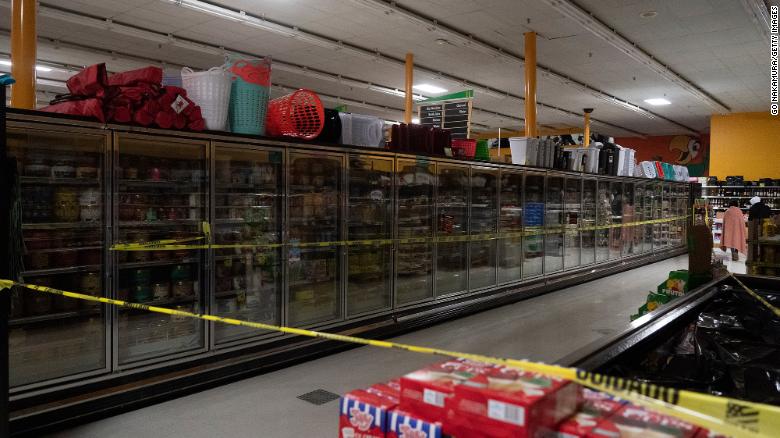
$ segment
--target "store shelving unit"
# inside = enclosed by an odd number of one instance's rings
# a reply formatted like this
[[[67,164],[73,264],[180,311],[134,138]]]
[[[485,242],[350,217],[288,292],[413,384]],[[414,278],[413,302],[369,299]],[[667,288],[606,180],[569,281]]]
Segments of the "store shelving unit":
[[[25,194],[23,233],[27,247],[25,281],[127,300],[266,323],[322,329],[360,331],[377,325],[394,327],[402,321],[422,321],[525,297],[533,287],[536,293],[683,252],[685,226],[644,225],[630,233],[626,203],[634,202],[634,220],[663,218],[686,209],[686,184],[565,172],[503,164],[401,154],[369,148],[323,146],[226,135],[186,133],[112,126],[91,126],[72,119],[19,114],[9,122],[11,150],[21,164]],[[135,373],[158,373],[266,350],[302,354],[308,350],[292,337],[239,327],[229,327],[130,309],[109,309],[27,293],[14,293],[11,341],[13,387],[19,401],[44,395],[51,401],[69,384],[70,394],[83,383],[132,381]],[[95,164],[82,170],[82,178],[66,172],[62,184],[50,174],[59,159],[75,150]],[[113,244],[146,242],[159,239],[184,240],[189,247],[168,250],[114,251]],[[202,247],[209,240],[217,245],[241,245],[225,248]],[[62,200],[62,212],[53,207],[56,192]],[[582,226],[617,225],[610,228],[582,230]],[[84,211],[77,203],[84,192]]]
[[[722,218],[718,218],[719,212],[721,213],[727,209],[730,201],[736,201],[746,215],[750,205],[749,200],[755,196],[759,196],[766,205],[772,209],[774,213],[780,212],[780,186],[744,185],[702,185],[702,197],[710,203],[713,212],[711,218],[713,238],[715,246],[720,245],[721,241],[723,225]]]

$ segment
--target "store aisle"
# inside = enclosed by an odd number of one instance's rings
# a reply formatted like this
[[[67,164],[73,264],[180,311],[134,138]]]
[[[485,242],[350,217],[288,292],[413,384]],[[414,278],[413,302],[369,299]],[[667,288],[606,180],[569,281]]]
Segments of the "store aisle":
[[[195,438],[220,436],[245,437],[336,437],[338,401],[333,401],[319,406],[297,399],[299,395],[321,388],[339,394],[398,376],[441,359],[411,353],[363,347],[135,411],[51,435],[58,438],[111,438],[182,437]],[[553,362],[580,347],[623,328],[628,324],[629,317],[644,300],[646,293],[665,279],[669,271],[687,267],[687,255],[671,259],[439,325],[402,336],[394,339],[401,342],[468,352]]]
[[[739,254],[739,261],[732,261],[730,251],[724,251],[719,248],[714,248],[713,251],[716,258],[723,260],[723,263],[729,272],[737,274],[747,274],[746,260],[747,258],[745,254]]]

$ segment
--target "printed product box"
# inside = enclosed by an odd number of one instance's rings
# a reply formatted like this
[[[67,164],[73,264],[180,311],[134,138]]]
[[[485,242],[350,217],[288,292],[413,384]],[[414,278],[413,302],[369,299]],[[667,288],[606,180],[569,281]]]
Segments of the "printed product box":
[[[708,429],[700,428],[697,433],[696,432],[695,438],[728,438],[728,437],[709,430]]]
[[[396,409],[389,413],[389,425],[387,433],[387,438],[442,438],[442,427],[440,422],[431,421],[411,413]]]
[[[340,401],[339,432],[339,438],[385,438],[388,428],[389,411],[395,407],[397,403],[389,398],[376,395],[363,390],[354,390],[342,397]]]
[[[624,402],[616,400],[608,394],[584,388],[582,393],[583,403],[578,412],[559,425],[557,438],[584,438],[601,422],[620,409],[624,406]]]
[[[641,437],[660,438],[692,438],[697,434],[698,427],[683,421],[647,410],[639,406],[628,404],[610,418],[601,422],[588,434],[588,438],[637,438]]]
[[[398,382],[390,382],[384,383],[375,384],[365,390],[368,392],[376,395],[380,397],[392,400],[397,404],[398,404],[400,397],[400,386]]]
[[[399,409],[436,421],[442,421],[445,417],[445,400],[451,396],[456,386],[479,374],[495,368],[491,366],[472,361],[460,360],[453,360],[433,365],[403,376],[400,381],[401,393]]]
[[[448,401],[446,433],[458,436],[479,436],[523,438],[555,433],[558,424],[576,412],[580,394],[580,387],[568,381],[506,368],[494,369],[490,374],[475,376],[464,384],[456,386],[452,399]]]

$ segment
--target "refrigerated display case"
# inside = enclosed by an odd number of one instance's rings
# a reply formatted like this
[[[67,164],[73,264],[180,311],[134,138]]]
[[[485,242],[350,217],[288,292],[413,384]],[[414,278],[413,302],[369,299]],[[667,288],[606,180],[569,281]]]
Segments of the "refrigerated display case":
[[[390,152],[207,133],[191,133],[91,124],[77,120],[18,114],[10,123],[9,146],[20,164],[24,281],[130,301],[266,323],[360,334],[378,330],[383,335],[509,302],[683,252],[681,236],[663,248],[654,238],[662,236],[659,224],[644,227],[643,255],[608,228],[593,230],[585,227],[628,223],[620,197],[633,194],[617,188],[633,183],[634,219],[662,218],[662,183],[631,178],[602,177],[495,163],[476,163],[441,157],[413,156]],[[11,376],[15,397],[25,408],[78,395],[86,407],[96,408],[89,391],[108,391],[152,377],[176,389],[192,387],[169,380],[190,373],[195,384],[212,364],[218,376],[237,375],[332,348],[328,345],[277,333],[149,313],[139,309],[96,306],[27,291],[14,291],[11,325]],[[685,185],[670,183],[669,201],[676,192],[676,208],[669,204],[668,212],[686,213]],[[18,421],[31,428],[46,422],[35,414]],[[163,238],[179,246],[164,248],[142,245]],[[124,393],[116,395],[117,406],[126,406]],[[131,250],[111,247],[127,243],[138,244]],[[133,389],[145,393],[157,390],[145,387]]]
[[[629,257],[639,252],[637,233],[638,227],[633,224],[639,220],[635,199],[635,185],[631,182],[623,182],[623,189],[622,222],[624,225],[621,229],[622,251],[622,257]]]
[[[557,272],[563,269],[563,260],[564,246],[563,237],[564,215],[564,184],[565,178],[562,176],[548,176],[547,179],[546,189],[544,225],[545,232],[544,259],[544,272],[547,274]]]
[[[437,221],[436,236],[437,240],[436,261],[436,282],[435,287],[437,297],[466,291],[468,287],[468,243],[465,238],[469,235],[469,166],[446,163],[440,163],[437,167],[436,211]]]
[[[522,274],[523,278],[527,278],[542,275],[544,271],[544,238],[543,231],[545,216],[545,174],[527,172],[524,179],[523,230],[526,234],[523,240],[523,259]]]
[[[609,181],[610,199],[610,209],[611,219],[610,223],[613,227],[609,229],[608,235],[609,247],[608,255],[610,260],[620,259],[623,246],[622,230],[620,226],[623,222],[623,207],[624,203],[623,194],[623,186],[622,182],[612,180]]]
[[[117,134],[116,139],[116,160],[114,168],[114,243],[143,243],[165,239],[196,242],[205,239],[203,223],[208,221],[209,180],[206,142],[162,137],[146,137],[133,134]],[[204,309],[206,284],[205,262],[206,251],[202,249],[186,249],[171,251],[150,249],[135,251],[111,251],[115,258],[116,297],[120,299],[198,313]],[[117,338],[116,355],[119,366],[206,350],[205,325],[202,321],[153,313],[129,308],[115,308]]]
[[[283,212],[283,150],[259,148],[249,149],[241,145],[218,143],[214,148],[215,173],[214,178],[213,236],[215,244],[236,246],[214,249],[214,267],[211,278],[214,288],[213,300],[211,304],[215,314],[224,317],[278,325],[281,321],[281,307],[283,287],[283,267],[281,263],[281,251]],[[219,345],[268,334],[254,329],[220,324],[214,324],[215,343]]]
[[[496,261],[496,239],[498,208],[498,188],[499,174],[497,168],[490,168],[473,166],[471,170],[471,182],[470,186],[471,198],[470,209],[468,217],[471,240],[469,246],[469,290],[480,289],[496,285],[497,266]]]
[[[523,239],[521,234],[523,229],[523,211],[522,207],[523,179],[523,172],[501,169],[500,196],[498,255],[498,280],[500,284],[510,283],[521,279],[522,267],[522,249]]]
[[[347,208],[347,241],[367,241],[363,243],[349,245],[346,249],[347,253],[347,317],[391,308],[392,288],[392,276],[393,198],[394,164],[392,158],[355,154],[349,154],[349,173]]]
[[[396,305],[404,305],[431,299],[433,295],[433,246],[432,242],[434,223],[434,206],[435,164],[427,160],[398,159],[396,165],[397,170],[396,187],[397,212],[396,235],[399,240],[397,245],[395,289]]]
[[[10,127],[7,136],[7,144],[10,157],[16,160],[20,177],[21,225],[24,253],[20,280],[27,283],[78,291],[95,296],[103,296],[106,289],[105,252],[106,200],[107,138],[105,134],[81,132],[37,131]],[[9,332],[10,357],[9,370],[10,386],[15,387],[31,386],[50,380],[64,381],[78,374],[103,372],[108,368],[106,316],[102,305],[75,301],[64,297],[17,289],[12,292]]]
[[[296,326],[333,321],[342,317],[341,304],[341,293],[342,277],[341,273],[342,235],[342,199],[344,168],[344,156],[340,154],[295,151],[288,154],[287,231],[289,244],[286,251],[288,284],[288,309],[287,320],[289,325]]]
[[[581,265],[581,245],[579,228],[581,227],[582,203],[582,184],[583,180],[579,177],[570,177],[566,177],[564,197],[564,219],[563,223],[564,231],[564,269],[574,268]]]

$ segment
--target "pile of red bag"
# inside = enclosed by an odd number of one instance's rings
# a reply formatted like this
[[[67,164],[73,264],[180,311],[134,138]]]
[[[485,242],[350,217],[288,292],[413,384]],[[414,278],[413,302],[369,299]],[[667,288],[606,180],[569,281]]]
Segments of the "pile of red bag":
[[[115,74],[108,78],[105,64],[98,64],[86,68],[67,80],[67,86],[70,94],[58,96],[46,107],[41,111],[93,117],[102,122],[133,123],[143,126],[155,126],[166,129],[173,128],[199,131],[205,129],[205,123],[199,106],[187,97],[186,89],[178,87],[161,85],[162,77],[162,69],[152,66]]]

